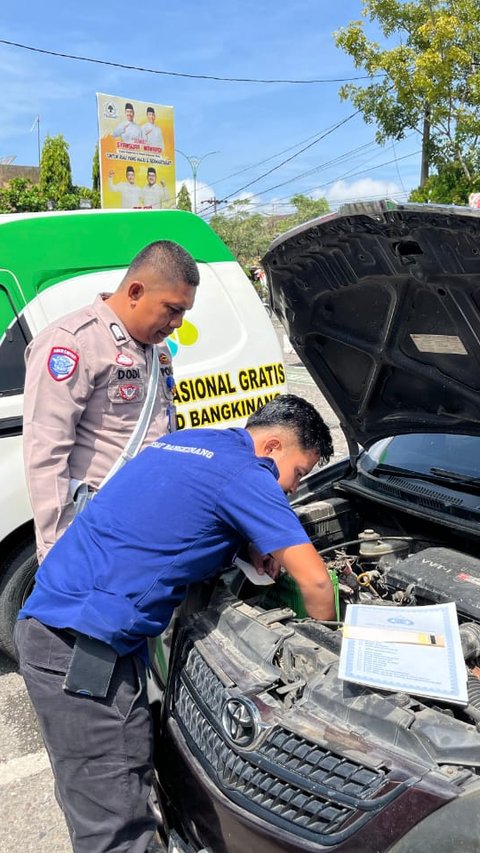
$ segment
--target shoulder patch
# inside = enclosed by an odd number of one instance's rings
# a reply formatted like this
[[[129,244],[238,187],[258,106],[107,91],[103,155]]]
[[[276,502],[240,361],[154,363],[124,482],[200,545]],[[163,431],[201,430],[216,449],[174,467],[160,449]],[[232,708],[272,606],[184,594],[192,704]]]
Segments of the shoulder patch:
[[[79,354],[72,350],[64,347],[53,347],[48,358],[47,365],[49,373],[55,381],[62,381],[71,377],[74,373],[77,367],[79,360]]]
[[[119,364],[128,367],[133,366],[134,362],[133,358],[121,352],[119,353],[118,353],[115,360],[117,364]]]

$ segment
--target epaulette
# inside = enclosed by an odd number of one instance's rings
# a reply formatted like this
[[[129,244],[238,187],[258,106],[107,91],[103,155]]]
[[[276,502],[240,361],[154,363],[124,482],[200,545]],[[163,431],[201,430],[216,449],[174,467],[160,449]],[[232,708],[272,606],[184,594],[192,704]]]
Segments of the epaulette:
[[[71,334],[75,334],[84,327],[91,325],[93,321],[98,321],[98,316],[91,305],[71,313],[62,318],[57,322],[56,327],[61,330],[67,331]]]

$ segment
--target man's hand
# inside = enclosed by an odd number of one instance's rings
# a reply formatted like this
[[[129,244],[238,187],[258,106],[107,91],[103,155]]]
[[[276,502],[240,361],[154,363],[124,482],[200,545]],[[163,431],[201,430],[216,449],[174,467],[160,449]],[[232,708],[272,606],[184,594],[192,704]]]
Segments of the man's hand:
[[[270,554],[262,555],[254,545],[250,542],[248,549],[250,560],[259,575],[267,574],[274,580],[277,578],[281,567],[280,563]]]
[[[287,571],[296,582],[302,595],[307,612],[312,618],[329,621],[336,619],[333,586],[327,569],[324,562],[310,543],[288,547],[273,552],[273,556]]]

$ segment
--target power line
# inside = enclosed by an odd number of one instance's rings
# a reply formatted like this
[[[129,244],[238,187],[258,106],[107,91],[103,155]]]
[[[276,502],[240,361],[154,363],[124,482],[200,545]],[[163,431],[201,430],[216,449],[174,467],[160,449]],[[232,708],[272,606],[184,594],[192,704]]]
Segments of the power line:
[[[134,71],[166,76],[210,80],[225,82],[271,84],[319,84],[340,83],[385,76],[385,74],[365,75],[343,78],[286,79],[241,78],[168,71],[121,63],[44,49],[7,40],[0,38],[0,43],[9,46],[36,53],[53,56],[60,58],[97,64]]]
[[[357,115],[359,114],[360,110],[356,110],[344,119],[322,132],[318,137],[294,154],[282,161],[278,164],[265,172],[245,185],[233,191],[230,196],[240,193],[246,189],[269,175],[297,157],[305,151],[312,147],[319,142],[348,122]]]
[[[375,166],[355,172],[348,172],[322,185],[310,189],[305,193],[310,193],[329,186],[339,180],[341,180],[345,177],[354,177],[358,175],[362,175],[366,173],[390,164],[395,162],[395,160],[389,160]],[[416,151],[398,158],[396,159],[399,161],[418,155],[420,153],[420,149]],[[281,183],[263,190],[264,193],[272,191],[285,184]]]
[[[325,162],[284,181],[272,188],[261,192],[265,192],[285,186],[311,174],[321,171],[329,167],[349,159],[360,153],[373,146],[378,146],[374,138],[371,141],[348,151],[334,159]],[[363,161],[361,173],[368,171],[363,168],[367,163],[379,156],[383,152],[377,151],[374,155]],[[335,178],[335,180],[340,180],[351,175],[352,169]],[[405,140],[413,136],[415,132],[413,130],[412,133],[406,135]],[[319,187],[315,187],[305,192],[307,193],[315,191]],[[401,181],[403,190],[403,183]]]
[[[218,205],[221,204],[228,202],[228,199],[223,199],[214,197],[214,198],[205,199],[200,203],[205,204],[209,204],[213,207],[214,211],[214,215],[216,214]]]
[[[306,190],[303,194],[307,195],[318,190],[321,190],[333,184],[347,176],[352,177],[365,174],[392,163],[397,162],[393,159],[382,163],[356,172],[345,173],[329,181],[322,185]],[[419,150],[395,159],[399,161],[418,155],[421,151]],[[248,202],[252,206],[263,206],[269,204],[269,201],[260,202]],[[284,184],[280,184],[261,191],[266,193],[278,188]],[[288,205],[287,201],[278,200],[273,203],[276,204],[283,204]]]
[[[337,157],[316,166],[292,177],[277,185],[277,188],[299,180],[316,172],[322,171],[329,167],[359,155],[372,147],[378,147],[375,137],[368,142],[347,151]],[[318,132],[297,143],[273,154],[269,157],[250,165],[214,182],[209,182],[210,187],[214,187],[226,180],[248,171],[274,159],[281,154],[296,148],[303,143],[317,138]],[[217,205],[220,203],[228,203],[229,199],[217,199]],[[285,204],[290,204],[290,197],[286,197]],[[207,198],[203,203],[205,204],[211,202]],[[265,202],[258,202],[259,206],[265,204]],[[282,198],[277,202],[282,205]],[[379,156],[381,152],[377,152],[375,156]],[[369,158],[364,162],[368,162],[373,158]],[[407,134],[407,138],[414,134]],[[253,207],[258,203],[253,202]]]
[[[394,154],[396,169],[397,175],[403,190],[405,191],[405,187],[404,186],[403,181],[398,165],[396,150],[393,139],[391,141],[393,156]]]
[[[338,157],[320,164],[304,172],[298,174],[276,185],[276,188],[282,187],[315,173],[323,170],[331,166],[342,162],[343,160],[347,160],[364,150],[378,144],[372,139],[370,142],[346,152]],[[375,156],[379,156],[378,152]]]
[[[356,175],[369,171],[369,169],[365,169],[366,164],[379,157],[384,152],[380,151],[377,151],[372,155],[363,160],[360,171],[353,173],[354,166],[336,178],[331,183],[352,176],[352,173]],[[329,166],[343,162],[343,160],[347,160],[350,158],[345,155],[338,158],[336,160],[330,161],[315,169],[305,173],[300,174],[297,178],[305,177],[314,172],[322,171]],[[356,152],[361,153],[362,149],[378,144],[374,141],[348,153],[355,154]],[[277,190],[280,186],[284,186],[288,183],[291,183],[294,179],[290,179],[275,187]],[[395,161],[398,175],[399,173],[396,152],[395,152]],[[320,187],[316,186],[306,192],[313,192]],[[405,139],[407,139],[413,135],[413,133],[406,135]],[[400,182],[404,191],[403,182],[400,178]],[[323,187],[328,186],[329,182],[321,186]],[[373,169],[378,168],[375,165]]]
[[[249,171],[270,161],[288,152],[293,150],[299,146],[309,142],[313,139],[317,139],[318,135],[323,133],[325,131],[318,131],[314,134],[311,134],[310,136],[279,151],[270,156],[259,161],[257,161],[235,172],[221,178],[209,185],[213,187],[227,180]]]
[[[367,196],[361,195],[361,201],[365,201],[386,198],[398,198],[409,195],[409,191],[405,190],[394,192],[385,192]],[[249,207],[256,208],[271,206],[275,208],[280,207],[291,207],[291,201],[278,201],[276,200],[272,202],[265,201],[261,202],[249,202]],[[328,202],[334,204],[357,200],[359,196],[352,196],[347,198],[338,196],[340,197],[333,197],[328,199]]]

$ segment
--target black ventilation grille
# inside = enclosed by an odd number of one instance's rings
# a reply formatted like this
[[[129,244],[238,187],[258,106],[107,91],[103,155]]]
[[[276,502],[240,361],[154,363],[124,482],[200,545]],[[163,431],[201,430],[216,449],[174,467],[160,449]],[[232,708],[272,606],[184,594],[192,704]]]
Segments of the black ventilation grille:
[[[415,495],[416,503],[427,508],[437,510],[441,512],[445,510],[446,504],[451,505],[460,506],[464,504],[462,498],[457,497],[439,498],[438,491],[429,488],[406,480],[400,477],[388,477],[387,481],[383,480],[379,480],[375,482],[375,491],[400,499],[405,499],[405,493]]]

